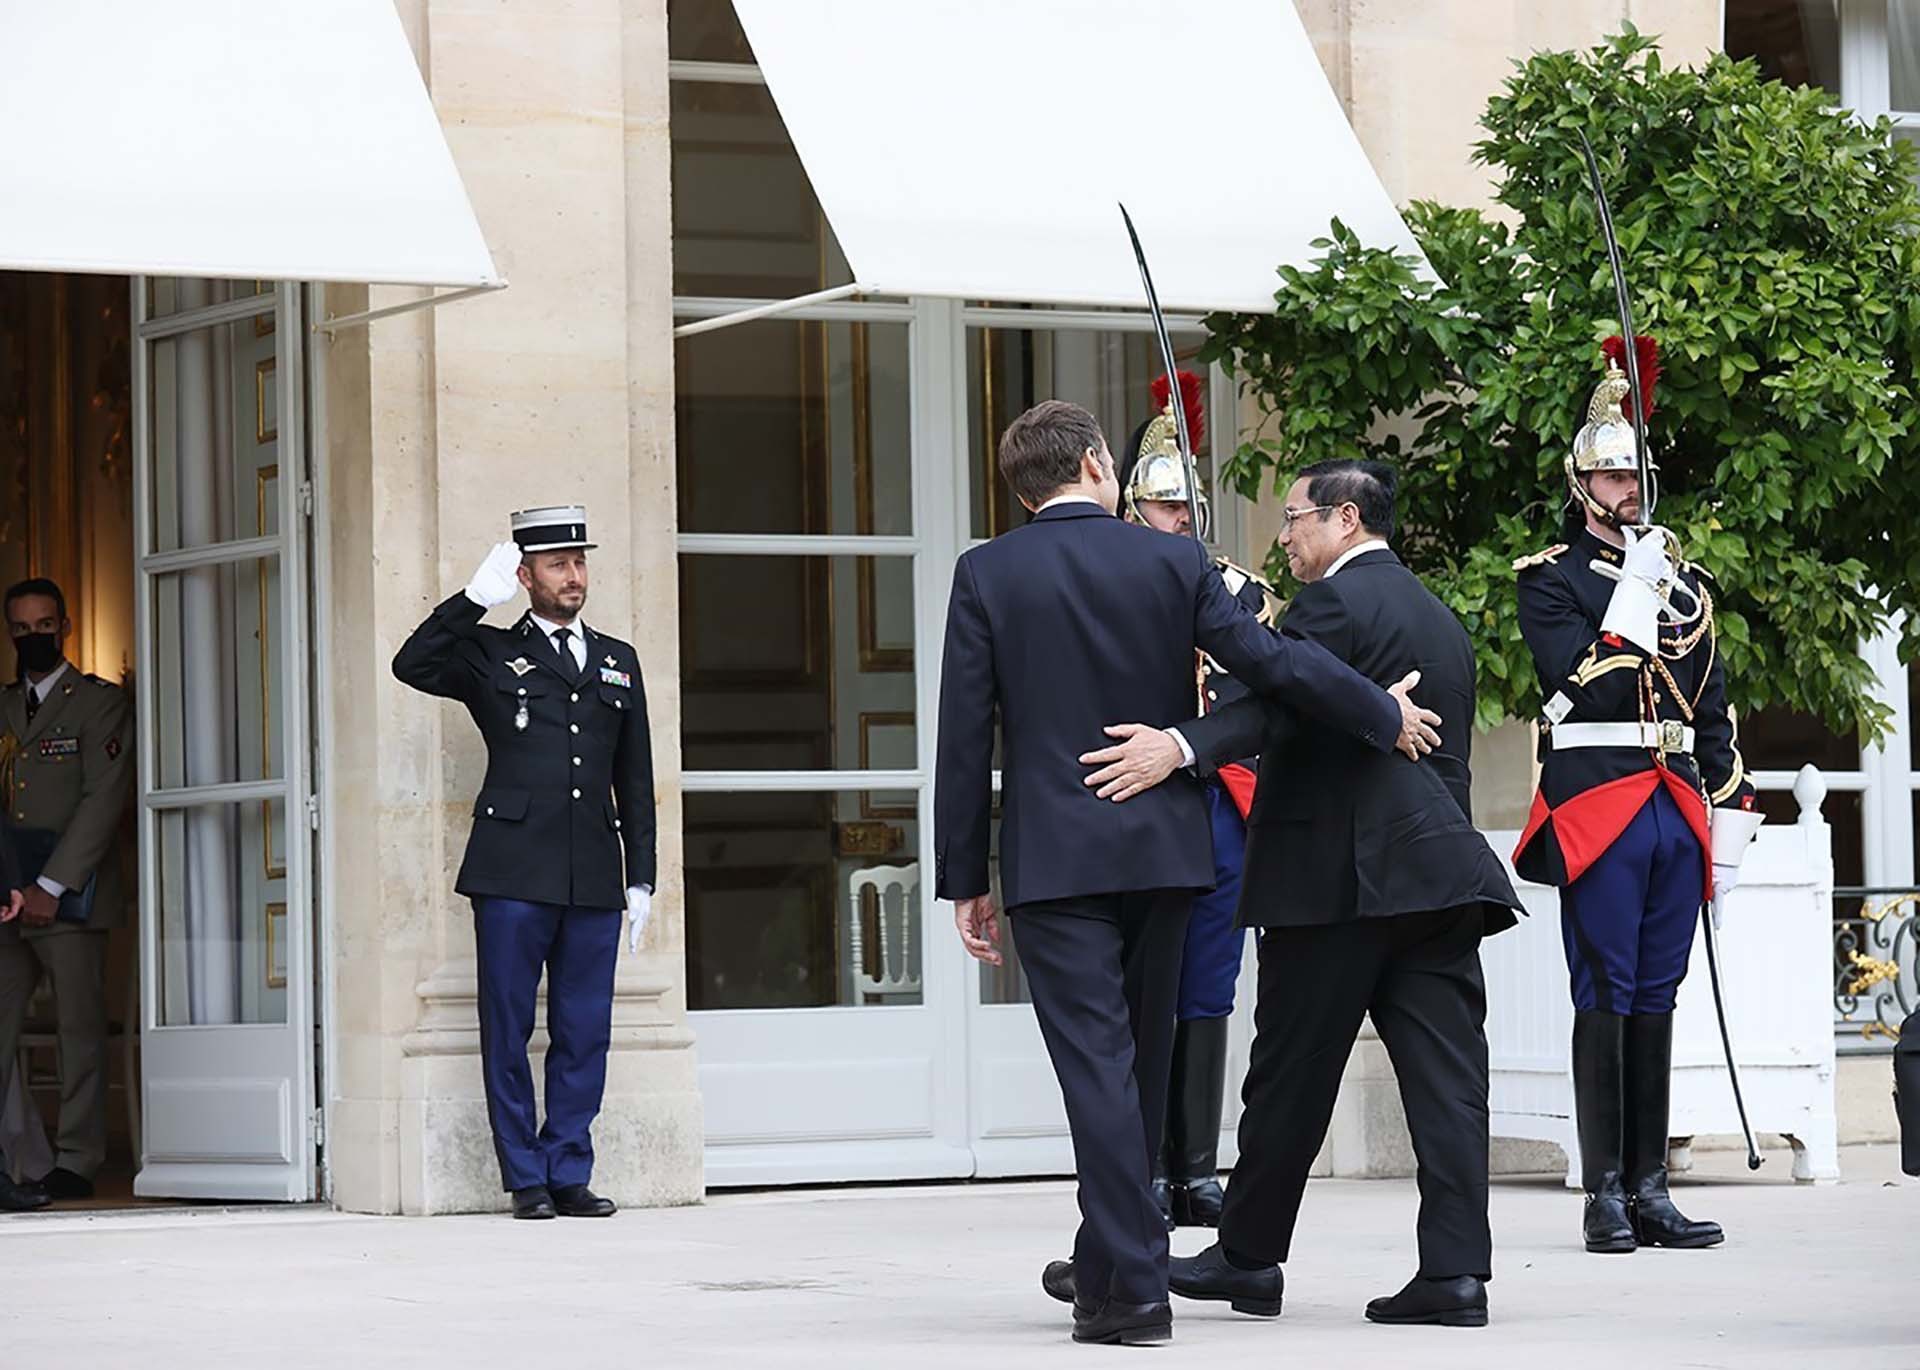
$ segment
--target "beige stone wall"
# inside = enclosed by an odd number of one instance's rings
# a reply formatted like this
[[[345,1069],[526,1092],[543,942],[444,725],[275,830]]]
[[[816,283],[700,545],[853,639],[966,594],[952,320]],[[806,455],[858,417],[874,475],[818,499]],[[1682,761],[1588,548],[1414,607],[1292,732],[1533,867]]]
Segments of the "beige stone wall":
[[[328,881],[334,1063],[328,1146],[334,1202],[357,1211],[445,1212],[502,1206],[479,1073],[470,910],[451,890],[486,758],[465,711],[401,688],[387,669],[393,652],[433,604],[459,588],[517,507],[583,501],[599,541],[588,621],[637,644],[648,689],[660,796],[660,888],[654,923],[639,954],[620,953],[606,1105],[596,1131],[596,1187],[626,1203],[689,1202],[701,1195],[701,1112],[684,1006],[678,803],[678,673],[674,595],[665,12],[663,0],[401,0],[400,9],[494,258],[512,287],[504,293],[376,324],[331,343],[325,363],[330,589]],[[331,311],[359,308],[361,292],[333,291]],[[373,290],[374,306],[406,293]]]

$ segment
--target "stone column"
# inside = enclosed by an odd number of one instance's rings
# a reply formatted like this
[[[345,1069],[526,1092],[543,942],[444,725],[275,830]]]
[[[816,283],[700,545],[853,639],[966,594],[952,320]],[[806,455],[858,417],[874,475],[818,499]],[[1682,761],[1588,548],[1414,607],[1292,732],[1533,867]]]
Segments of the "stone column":
[[[369,1211],[444,1212],[504,1207],[481,1088],[470,908],[451,891],[486,757],[464,709],[407,691],[387,671],[392,653],[433,604],[458,589],[517,507],[581,501],[599,541],[587,621],[637,644],[647,685],[659,791],[660,879],[654,926],[639,954],[619,953],[606,1103],[596,1130],[596,1188],[625,1204],[695,1202],[703,1191],[701,1114],[683,994],[669,337],[665,24],[663,0],[521,0],[510,6],[467,0],[410,0],[400,8],[481,225],[510,290],[376,326],[331,350],[328,425],[335,463],[329,507],[335,564],[330,801],[334,866],[328,892],[335,986],[331,1158],[336,1203]],[[545,1037],[532,1042],[538,1082]],[[376,306],[406,292],[371,291]]]

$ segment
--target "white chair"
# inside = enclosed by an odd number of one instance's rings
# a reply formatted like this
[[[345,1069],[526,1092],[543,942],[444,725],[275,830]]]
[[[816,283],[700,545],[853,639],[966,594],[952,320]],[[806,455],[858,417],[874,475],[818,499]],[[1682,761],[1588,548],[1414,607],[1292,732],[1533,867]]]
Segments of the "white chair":
[[[853,1004],[920,1001],[922,986],[921,972],[913,950],[918,907],[918,864],[905,865],[868,867],[850,873],[848,890],[849,948],[849,978],[853,988]],[[874,892],[876,941],[874,973],[870,973],[865,940],[865,893]]]

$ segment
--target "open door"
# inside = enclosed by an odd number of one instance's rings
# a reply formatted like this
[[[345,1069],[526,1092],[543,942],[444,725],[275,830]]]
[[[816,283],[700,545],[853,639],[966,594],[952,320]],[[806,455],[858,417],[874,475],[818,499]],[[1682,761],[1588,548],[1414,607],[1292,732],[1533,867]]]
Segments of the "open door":
[[[315,1193],[314,1028],[307,605],[308,523],[301,290],[295,284],[135,278],[133,286],[138,781],[144,1136],[135,1193],[144,1196],[302,1201]]]

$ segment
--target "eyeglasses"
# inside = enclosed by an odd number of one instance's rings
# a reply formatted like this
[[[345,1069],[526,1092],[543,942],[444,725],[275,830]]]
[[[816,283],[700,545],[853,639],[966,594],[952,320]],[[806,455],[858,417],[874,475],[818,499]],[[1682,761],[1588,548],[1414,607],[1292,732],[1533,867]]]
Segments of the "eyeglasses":
[[[1300,509],[1284,508],[1282,512],[1285,528],[1291,531],[1298,520],[1310,514],[1330,511],[1342,507],[1337,504],[1314,506]]]

